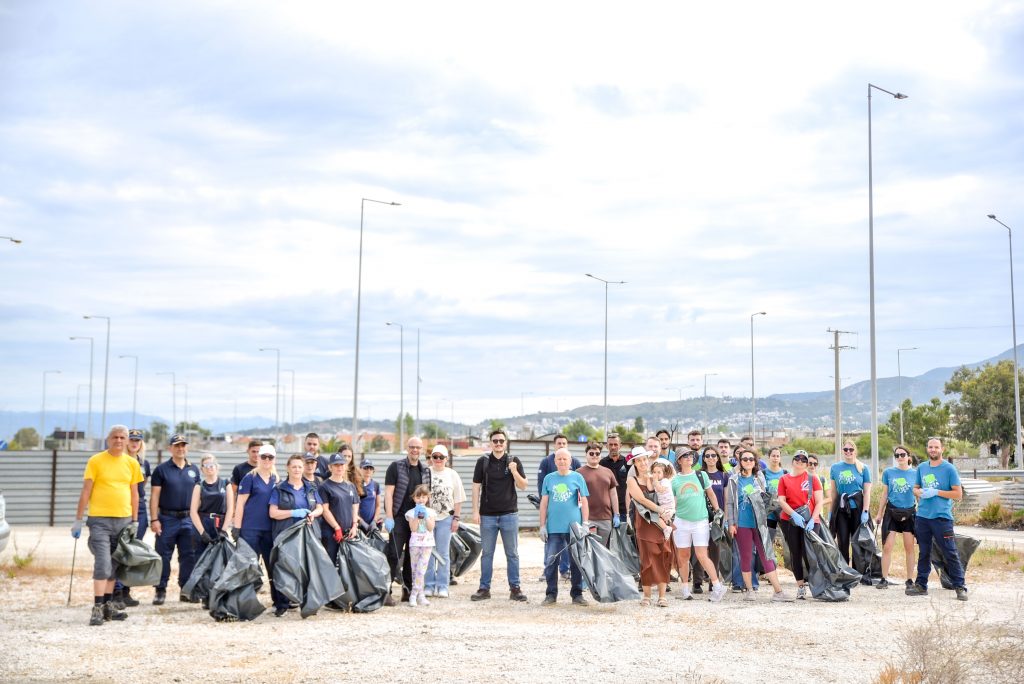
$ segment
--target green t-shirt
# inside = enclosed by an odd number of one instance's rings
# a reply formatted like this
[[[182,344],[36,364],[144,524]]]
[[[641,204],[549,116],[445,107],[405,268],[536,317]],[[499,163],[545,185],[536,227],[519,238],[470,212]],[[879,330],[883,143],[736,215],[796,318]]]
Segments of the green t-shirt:
[[[676,516],[681,519],[692,522],[707,521],[707,512],[702,484],[695,472],[686,475],[676,475],[671,481],[671,486],[676,502]]]

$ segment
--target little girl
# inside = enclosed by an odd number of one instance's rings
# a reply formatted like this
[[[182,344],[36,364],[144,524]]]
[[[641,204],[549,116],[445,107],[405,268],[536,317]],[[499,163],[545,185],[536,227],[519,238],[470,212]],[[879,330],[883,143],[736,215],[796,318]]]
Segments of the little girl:
[[[653,486],[657,496],[658,503],[661,508],[662,512],[674,515],[676,507],[675,500],[671,487],[670,481],[667,476],[669,468],[664,463],[656,462],[652,466],[651,471]],[[660,517],[655,522],[663,531],[665,538],[669,539],[672,533],[673,527],[671,523],[666,524]]]
[[[415,506],[404,514],[409,521],[411,532],[409,546],[413,585],[409,594],[409,604],[412,608],[418,605],[427,606],[429,602],[425,594],[425,576],[432,551],[435,545],[433,532],[435,524],[435,513],[428,505],[430,497],[430,489],[428,485],[419,485],[414,489],[412,498]]]

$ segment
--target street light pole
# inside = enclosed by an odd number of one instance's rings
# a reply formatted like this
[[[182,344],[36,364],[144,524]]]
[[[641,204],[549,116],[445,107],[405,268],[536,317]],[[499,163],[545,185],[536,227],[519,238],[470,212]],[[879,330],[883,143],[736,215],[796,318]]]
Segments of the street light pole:
[[[280,348],[259,348],[260,352],[272,351],[276,352],[276,374],[275,397],[275,419],[274,430],[279,430],[280,414],[280,375],[281,371],[280,366]]]
[[[106,347],[104,373],[103,395],[101,421],[101,433],[104,439],[106,438],[106,418],[107,396],[109,369],[110,336],[111,320],[109,316],[89,315],[84,315],[83,319],[102,319],[106,321]]]
[[[897,348],[898,368],[898,386],[899,408],[900,442],[900,444],[905,444],[904,433],[904,422],[903,399],[901,384],[902,377],[901,370],[901,359],[900,355],[902,351],[918,350],[917,346],[910,348]]]
[[[875,305],[874,263],[873,232],[873,167],[872,144],[872,114],[871,101],[873,88],[889,95],[898,100],[908,98],[905,94],[892,92],[869,83],[867,87],[868,113],[868,174],[869,196],[869,309],[870,347],[871,423],[872,478],[877,477],[879,464],[877,381]]]
[[[589,277],[598,281],[604,283],[605,297],[604,345],[604,422],[603,429],[606,437],[608,433],[608,413],[607,390],[607,374],[608,342],[608,286],[611,284],[625,284],[627,281],[609,281],[586,272],[585,276]]]
[[[191,428],[188,412],[188,385],[185,383],[181,383],[176,386],[182,386],[184,389],[184,416],[183,418],[184,432],[186,436]]]
[[[295,431],[295,372],[293,369],[287,369],[282,372],[291,373],[291,432]]]
[[[405,423],[404,416],[404,326],[400,323],[390,322],[386,322],[386,326],[397,326],[400,331],[400,401],[399,424],[399,444],[398,453],[402,453],[401,451],[405,444],[405,438],[404,427]]]
[[[420,328],[417,328],[417,343],[416,366],[416,402],[415,415],[414,436],[420,436],[420,385],[422,381],[420,374]]]
[[[90,358],[89,387],[87,423],[86,438],[87,444],[92,436],[91,428],[92,412],[93,378],[94,352],[94,340],[92,337],[72,336],[70,340],[88,340],[90,344]]]
[[[139,427],[135,425],[136,418],[137,396],[138,374],[138,355],[119,355],[118,359],[130,358],[134,359],[133,401],[131,428]]]
[[[172,419],[171,434],[173,434],[177,431],[176,410],[176,376],[174,372],[159,372],[155,375],[167,375],[171,376],[172,384]]]
[[[21,244],[22,240],[13,237],[7,236],[0,236],[0,239],[7,240],[15,244]]]
[[[1014,443],[1018,461],[1020,464],[1020,454],[1024,453],[1022,449],[1022,437],[1021,418],[1018,361],[1015,316],[1015,298],[1013,276],[1012,230],[1009,226],[1001,221],[993,213],[987,216],[1006,228],[1008,232],[1009,242],[1010,275],[1011,293],[1011,315],[1013,339],[1015,413],[1016,435]]]
[[[355,345],[355,357],[352,428],[352,445],[354,453],[358,453],[358,393],[359,371],[360,332],[361,320],[361,283],[365,203],[370,202],[393,206],[400,206],[400,203],[376,200],[368,198],[361,198],[359,243],[358,256],[357,303],[357,311]]]
[[[754,339],[754,331],[753,320],[755,316],[762,315],[766,316],[766,311],[756,312],[750,315],[751,362],[751,397],[752,405],[750,427],[750,433],[756,444],[756,434],[755,430],[756,422],[756,406],[755,383]]]
[[[45,449],[45,428],[46,406],[46,378],[47,374],[61,374],[61,370],[44,370],[42,376],[42,404],[40,428],[39,439],[39,446],[40,450]]]
[[[75,441],[77,442],[77,431],[78,424],[77,422],[79,418],[79,412],[80,392],[82,388],[88,387],[88,385],[82,384],[78,384],[76,388],[75,407],[75,417],[73,427],[73,431],[75,434]]]
[[[707,430],[707,378],[713,376],[717,376],[717,373],[705,373],[704,376],[703,408],[703,433],[706,434]]]

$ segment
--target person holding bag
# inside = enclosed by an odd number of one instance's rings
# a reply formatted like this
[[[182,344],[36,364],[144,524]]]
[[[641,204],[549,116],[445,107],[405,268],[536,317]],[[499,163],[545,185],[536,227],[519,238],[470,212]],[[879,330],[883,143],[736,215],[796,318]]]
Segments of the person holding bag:
[[[914,551],[915,541],[916,501],[913,490],[914,484],[917,480],[917,471],[911,462],[912,458],[908,449],[902,445],[897,445],[893,451],[897,466],[886,469],[881,478],[881,498],[883,504],[876,520],[876,526],[881,526],[883,547],[881,564],[882,578],[875,588],[884,589],[889,588],[888,573],[891,566],[892,552],[896,536],[893,532],[902,534],[906,563],[906,579],[905,586],[909,588],[914,584],[915,572]]]
[[[203,550],[217,538],[221,530],[230,531],[233,516],[234,500],[228,493],[228,481],[219,477],[219,464],[213,454],[203,454],[200,467],[202,479],[195,485],[190,505],[190,515],[200,545]]]
[[[693,470],[694,451],[687,449],[679,453],[676,461],[679,472],[670,482],[676,505],[672,536],[676,551],[682,589],[680,600],[693,600],[689,581],[691,546],[698,561],[711,580],[710,601],[720,602],[726,591],[708,554],[708,546],[710,539],[710,520],[719,508],[708,474]]]
[[[792,569],[798,585],[796,599],[806,600],[806,586],[804,566],[804,529],[820,524],[823,495],[820,480],[808,472],[809,457],[806,451],[798,450],[794,455],[792,462],[793,472],[782,476],[778,483],[778,498],[781,509],[780,526],[792,560]],[[806,515],[798,510],[807,507]]]
[[[652,587],[657,586],[658,594],[657,607],[669,607],[665,596],[672,559],[672,551],[661,529],[655,521],[660,517],[666,522],[671,519],[671,514],[663,514],[658,503],[650,471],[651,462],[661,448],[656,437],[649,437],[644,447],[634,447],[627,462],[631,466],[627,479],[627,500],[632,500],[635,510],[634,526],[641,565],[640,578],[643,594],[640,605],[646,607],[651,605]]]

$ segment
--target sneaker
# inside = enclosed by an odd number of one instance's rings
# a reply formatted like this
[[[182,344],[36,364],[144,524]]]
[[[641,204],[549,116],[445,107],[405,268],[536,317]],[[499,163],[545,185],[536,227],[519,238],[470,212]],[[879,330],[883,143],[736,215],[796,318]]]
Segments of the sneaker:
[[[477,601],[488,600],[492,597],[489,589],[480,588],[470,597],[471,601]]]
[[[449,582],[449,586],[454,586],[458,585],[458,580],[454,577],[450,577]]]
[[[397,604],[393,597],[389,594],[385,596],[383,605],[386,607],[395,607]]]
[[[104,620],[108,620],[120,621],[125,620],[128,616],[126,612],[122,609],[117,609],[113,604],[113,602],[105,602],[102,607]]]
[[[104,614],[104,608],[103,604],[94,604],[92,608],[89,624],[91,626],[99,626],[103,625],[105,621]]]
[[[960,601],[968,601],[968,593],[966,587],[958,587],[954,589],[956,594],[956,599]]]
[[[418,605],[423,606],[429,606],[430,604],[425,594],[421,592],[418,596],[417,601]]]
[[[693,599],[692,593],[689,588],[684,586],[681,591],[680,595],[676,597],[679,600],[688,601]]]
[[[548,606],[555,605],[556,601],[556,597],[552,595],[548,594],[543,600],[541,606]]]
[[[797,590],[796,598],[799,600],[806,600],[806,586],[799,586]]]
[[[787,595],[784,591],[780,591],[774,593],[771,599],[772,602],[793,602],[795,599],[791,596]]]
[[[720,602],[723,598],[727,591],[724,584],[719,583],[717,586],[713,585],[710,591],[709,600],[712,602]]]
[[[192,599],[190,595],[183,592],[179,593],[179,602],[186,603],[197,603],[200,601]]]
[[[742,600],[750,602],[756,601],[757,597],[752,591],[745,592]]]
[[[744,591],[743,587],[737,585],[733,585],[732,590],[731,588],[732,593],[743,593]]]
[[[449,593],[448,589],[444,588],[440,588],[435,590],[435,596],[439,598],[449,598]]]
[[[695,594],[703,594],[703,589],[701,584],[695,584],[692,589],[692,593]]]
[[[274,616],[279,618],[285,615],[288,609],[288,606],[277,606],[274,611]]]
[[[886,578],[882,578],[881,580],[876,586],[877,589],[886,589],[890,587],[890,584]]]
[[[520,586],[514,586],[510,588],[510,594],[509,598],[514,601],[521,602],[525,602],[529,600],[526,595],[522,593]]]
[[[908,588],[914,585],[914,580],[908,579],[905,582],[905,587]]]
[[[915,583],[905,588],[905,595],[910,596],[927,596],[927,588]]]
[[[129,587],[125,587],[121,593],[121,599],[125,607],[135,607],[140,605],[139,601],[131,596]]]
[[[572,604],[578,606],[586,606],[590,603],[582,596],[577,596],[572,598]]]
[[[166,599],[166,590],[164,589],[157,588],[154,597],[153,601],[153,605],[159,606],[164,604]]]
[[[416,595],[411,595],[407,602],[409,606],[413,608],[417,607],[417,600]]]

